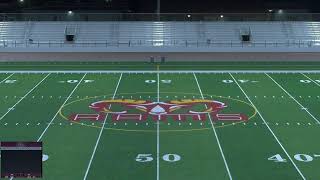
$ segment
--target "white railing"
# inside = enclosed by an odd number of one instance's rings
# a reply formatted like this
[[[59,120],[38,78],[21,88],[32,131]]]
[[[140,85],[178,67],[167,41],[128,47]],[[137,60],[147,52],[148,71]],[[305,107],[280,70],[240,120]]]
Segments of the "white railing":
[[[304,41],[300,40],[284,41],[259,41],[251,42],[247,43],[239,41],[212,41],[208,42],[204,41],[177,40],[170,40],[166,41],[158,40],[140,40],[106,41],[78,41],[74,42],[54,41],[20,41],[0,40],[0,48],[46,48],[50,47],[55,48],[62,48],[66,47],[77,48],[93,48],[97,47],[101,48],[122,47],[183,47],[187,48],[189,47],[196,48],[194,47],[203,48],[231,48],[235,47],[250,48],[267,48],[271,47],[300,48],[309,48],[320,47],[320,40],[308,40]]]

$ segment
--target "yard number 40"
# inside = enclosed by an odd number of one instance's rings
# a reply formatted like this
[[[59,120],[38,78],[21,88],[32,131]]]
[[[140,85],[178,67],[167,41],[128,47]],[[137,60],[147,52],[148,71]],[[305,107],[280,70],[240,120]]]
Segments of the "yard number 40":
[[[296,154],[293,156],[295,160],[302,162],[310,162],[314,160],[314,159],[311,155],[305,154]],[[287,162],[287,160],[283,158],[282,157],[280,154],[275,154],[277,155],[274,155],[268,158],[268,160],[281,163],[282,162]],[[314,155],[314,157],[319,157],[319,155]]]
[[[175,154],[166,154],[162,156],[162,159],[165,161],[169,162],[173,162],[180,161],[181,159],[181,157],[179,155]],[[154,157],[153,159],[152,154],[138,154],[135,160],[138,162],[148,162],[153,161]]]

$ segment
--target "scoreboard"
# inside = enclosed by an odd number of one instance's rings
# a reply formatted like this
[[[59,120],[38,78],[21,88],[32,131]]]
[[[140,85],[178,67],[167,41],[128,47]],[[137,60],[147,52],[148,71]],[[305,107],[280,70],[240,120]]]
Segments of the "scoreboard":
[[[42,142],[1,142],[1,178],[42,178]]]

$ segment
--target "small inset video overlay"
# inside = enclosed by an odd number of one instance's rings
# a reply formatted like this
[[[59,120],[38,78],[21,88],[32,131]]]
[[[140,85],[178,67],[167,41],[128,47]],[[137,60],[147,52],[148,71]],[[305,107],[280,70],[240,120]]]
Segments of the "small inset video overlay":
[[[1,142],[1,178],[42,178],[42,142]]]

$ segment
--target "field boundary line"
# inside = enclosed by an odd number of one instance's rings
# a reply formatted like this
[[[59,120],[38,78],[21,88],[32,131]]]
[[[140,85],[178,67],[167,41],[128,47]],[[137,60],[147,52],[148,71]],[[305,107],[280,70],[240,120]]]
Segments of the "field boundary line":
[[[307,180],[306,179],[298,167],[294,162],[292,158],[291,158],[289,154],[281,143],[279,139],[277,137],[273,131],[267,123],[264,118],[261,114],[260,112],[254,104],[246,93],[242,88],[238,82],[230,72],[229,74],[237,85],[242,92],[245,96],[246,98],[256,110],[260,117],[263,121],[268,130],[270,131],[274,138],[280,146],[293,165],[302,178],[303,180]]]
[[[212,119],[209,113],[208,115],[212,128],[213,131],[220,151],[220,153],[223,159],[228,175],[230,180],[232,180],[232,178],[230,170],[224,154],[222,147],[220,143],[220,141],[215,128],[212,122]],[[195,73],[193,73],[193,75],[197,85],[202,98],[203,99],[205,99],[203,95],[202,91],[197,78]]]
[[[11,107],[9,109],[5,114],[0,117],[0,121],[10,112],[11,112],[12,109],[16,106],[24,99],[35,89],[46,79],[47,79],[47,77],[52,73],[47,74],[40,82],[39,82],[30,90],[22,97]]]
[[[291,98],[297,103],[300,107],[301,108],[307,112],[319,125],[320,123],[320,122],[314,115],[310,113],[306,107],[305,107],[297,100],[285,89],[274,79],[269,75],[266,73],[264,74],[267,76],[280,88]]]
[[[105,128],[106,121],[108,117],[109,113],[108,112],[103,122],[103,126],[102,126],[97,139],[96,142],[94,149],[91,156],[90,160],[88,164],[87,169],[84,176],[83,180],[86,180],[87,177],[90,169],[91,167],[92,162],[95,155],[96,149],[97,151],[98,144],[99,144],[102,133]],[[113,95],[112,99],[114,99],[118,90],[118,88],[122,79],[122,75],[121,73],[116,87]],[[111,103],[108,108],[109,110],[111,107]]]
[[[67,70],[63,71],[59,70],[12,70],[5,70],[7,71],[0,70],[0,73],[117,73],[121,74],[126,73],[178,73],[176,74],[183,73],[320,73],[320,70],[158,70],[160,71],[154,70]]]
[[[1,84],[7,80],[8,79],[16,73],[12,73],[12,74],[8,76],[4,79],[1,81],[0,80],[0,84]]]
[[[80,81],[78,83],[71,92],[67,98],[61,106],[57,112],[51,120],[48,125],[42,133],[37,140],[38,143],[42,138],[44,134],[45,134],[47,130],[50,126],[56,117],[59,113],[61,109],[66,103],[70,98],[81,83],[85,77],[87,75],[85,74],[84,74]]]

